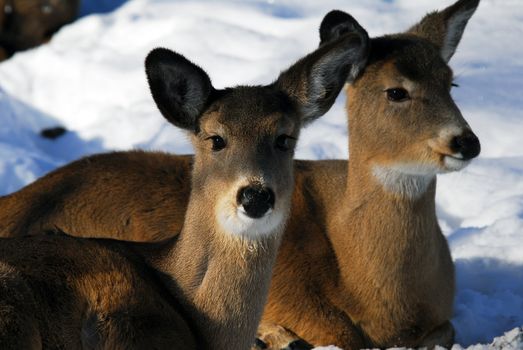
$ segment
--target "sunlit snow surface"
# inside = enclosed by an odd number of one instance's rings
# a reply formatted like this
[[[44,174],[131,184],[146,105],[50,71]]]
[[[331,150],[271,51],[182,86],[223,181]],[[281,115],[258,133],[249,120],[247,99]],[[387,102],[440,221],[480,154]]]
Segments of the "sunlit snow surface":
[[[124,0],[90,0],[89,6],[84,6],[84,14],[115,9],[112,13],[88,15],[61,30],[48,45],[20,54],[0,65],[0,194],[6,194],[18,189],[54,168],[86,154],[116,149],[140,148],[185,153],[192,151],[185,136],[162,119],[149,94],[143,71],[143,59],[150,49],[161,46],[176,50],[200,65],[209,73],[216,87],[271,82],[279,72],[318,44],[318,27],[323,15],[333,8],[349,11],[374,36],[404,30],[417,21],[425,12],[450,5],[451,1],[369,0],[196,1],[132,0],[118,7]],[[449,241],[456,264],[458,289],[453,322],[457,330],[457,341],[463,346],[479,343],[491,343],[493,338],[523,324],[523,14],[523,2],[516,0],[482,0],[479,9],[470,22],[457,52],[451,61],[460,88],[454,88],[453,94],[465,117],[482,142],[482,155],[462,172],[439,176],[437,198],[440,222]],[[316,122],[303,132],[297,153],[298,158],[320,159],[347,157],[347,130],[342,95],[327,116]],[[43,127],[65,125],[71,132],[53,143],[36,136]]]

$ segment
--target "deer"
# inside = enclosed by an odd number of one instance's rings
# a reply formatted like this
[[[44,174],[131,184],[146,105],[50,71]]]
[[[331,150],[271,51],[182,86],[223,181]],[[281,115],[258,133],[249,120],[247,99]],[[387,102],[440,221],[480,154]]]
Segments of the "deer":
[[[455,332],[450,322],[455,287],[453,264],[447,243],[438,225],[435,209],[436,174],[461,170],[480,153],[480,144],[450,95],[453,76],[448,63],[457,48],[467,24],[479,4],[479,0],[460,0],[445,9],[430,13],[405,32],[369,39],[367,60],[351,67],[346,83],[350,160],[294,161],[295,182],[290,215],[280,247],[262,320],[261,340],[278,338],[270,335],[271,329],[278,333],[287,329],[313,345],[336,345],[345,349],[403,346],[414,347],[452,344]],[[192,165],[192,156],[130,151],[96,155],[85,158],[52,172],[18,192],[0,199],[0,230],[4,236],[16,236],[26,232],[52,232],[62,229],[74,235],[85,234],[95,236],[100,232],[111,232],[114,238],[146,241],[163,239],[162,233],[175,234],[180,229],[190,184],[183,180]],[[336,10],[326,15],[320,27],[320,41],[323,46],[347,33],[367,34],[362,26],[349,14]],[[144,237],[141,228],[148,222],[161,222],[154,218],[163,218],[161,225]],[[171,174],[168,182],[159,181],[164,174]],[[122,177],[128,180],[125,186],[117,185]],[[269,344],[276,349],[286,344]],[[105,177],[95,175],[104,171]]]
[[[346,90],[349,132],[349,162],[331,162],[324,169],[323,176],[296,186],[291,217],[281,246],[263,319],[287,327],[313,344],[335,344],[345,349],[372,347],[384,348],[394,346],[417,347],[452,346],[454,338],[454,329],[451,323],[455,290],[454,267],[447,242],[438,224],[435,205],[436,175],[463,169],[480,153],[481,144],[450,95],[454,76],[448,63],[461,39],[465,26],[479,4],[479,0],[460,0],[442,11],[430,13],[405,32],[371,39],[369,56],[364,71]],[[320,29],[321,42],[328,42],[342,33],[353,31],[357,25],[351,16],[341,11],[333,11],[325,17]],[[320,206],[322,214],[314,222],[306,218],[313,216]],[[308,198],[316,198],[314,207]],[[293,278],[296,284],[285,283]]]
[[[351,66],[365,59],[365,42],[359,35],[349,33],[299,60],[269,85],[214,89],[206,72],[180,54],[161,48],[152,50],[146,58],[146,71],[152,96],[163,116],[171,123],[187,132],[195,150],[191,171],[191,189],[183,226],[179,234],[160,242],[137,242],[95,238],[82,238],[61,234],[4,238],[0,239],[0,348],[55,348],[168,349],[249,349],[254,339],[270,283],[271,272],[289,211],[293,187],[293,155],[300,128],[326,113],[343,87]]]
[[[4,60],[8,58],[18,51],[26,50],[49,41],[53,34],[61,28],[62,26],[71,22],[77,17],[80,4],[80,0],[69,0],[65,1],[57,0],[0,0],[0,61]]]

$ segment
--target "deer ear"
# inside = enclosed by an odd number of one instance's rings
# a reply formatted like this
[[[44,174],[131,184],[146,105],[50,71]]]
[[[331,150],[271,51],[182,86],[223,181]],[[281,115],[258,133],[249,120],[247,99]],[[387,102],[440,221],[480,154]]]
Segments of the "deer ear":
[[[198,119],[208,104],[213,88],[209,77],[202,69],[188,60],[183,56],[167,49],[162,48],[158,48],[151,51],[148,55],[145,62],[146,73],[152,95],[157,106],[165,118],[174,125],[187,130],[193,131],[198,129]]]
[[[460,0],[443,10],[434,12],[428,14],[417,24],[412,27],[408,32],[419,36],[429,40],[439,48],[443,59],[448,62],[455,52],[460,41],[468,21],[474,13],[478,6],[480,0]]]
[[[332,10],[324,17],[320,25],[320,46],[338,39],[342,36],[348,33],[352,33],[361,37],[365,42],[365,46],[368,47],[368,42],[369,40],[368,35],[364,28],[350,15],[340,10]],[[361,64],[353,64],[347,78],[347,83],[352,83],[358,76],[363,69],[366,63],[366,60],[361,62]]]
[[[329,110],[345,83],[350,72],[357,67],[364,66],[368,53],[368,37],[366,32],[362,33],[348,33],[333,41],[326,43],[310,54],[301,59],[281,74],[275,84],[297,103],[303,122],[307,123],[323,115]]]

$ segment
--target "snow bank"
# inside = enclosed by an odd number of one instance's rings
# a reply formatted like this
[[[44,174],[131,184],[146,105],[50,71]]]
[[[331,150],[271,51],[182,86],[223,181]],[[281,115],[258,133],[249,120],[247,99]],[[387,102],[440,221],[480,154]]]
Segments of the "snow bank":
[[[479,344],[471,345],[465,348],[460,345],[454,345],[450,350],[523,350],[523,329],[518,327],[511,330],[512,331],[505,332],[503,336],[498,337],[494,338],[492,342],[488,344]],[[335,346],[326,346],[324,347],[317,347],[313,350],[342,350]],[[435,350],[443,350],[446,348],[437,346]],[[402,350],[407,348],[392,348],[389,350]]]
[[[406,29],[427,11],[434,9],[434,1],[380,0],[326,0],[176,1],[154,0],[94,0],[84,2],[83,18],[63,28],[49,44],[17,55],[0,65],[0,195],[12,192],[58,166],[86,154],[116,149],[144,148],[186,153],[191,151],[185,136],[164,121],[156,109],[148,92],[143,71],[143,59],[150,49],[162,45],[178,51],[207,69],[216,87],[241,84],[269,83],[285,67],[318,45],[317,29],[323,15],[335,7],[352,13],[373,36]],[[449,241],[456,264],[458,288],[453,322],[457,331],[457,341],[464,346],[489,342],[496,336],[523,323],[523,138],[523,68],[521,39],[523,32],[522,3],[517,0],[482,0],[480,7],[468,26],[459,49],[451,63],[460,86],[452,92],[464,115],[481,140],[483,150],[480,158],[464,171],[439,177],[437,200],[439,218]],[[328,115],[305,130],[298,145],[297,156],[302,159],[347,158],[347,137],[344,110],[344,97],[340,97]],[[62,125],[73,131],[55,142],[41,139],[38,134],[42,128]],[[512,341],[506,335],[493,347],[508,348]],[[440,9],[453,1],[446,0],[436,3]],[[112,13],[87,15],[115,9]]]

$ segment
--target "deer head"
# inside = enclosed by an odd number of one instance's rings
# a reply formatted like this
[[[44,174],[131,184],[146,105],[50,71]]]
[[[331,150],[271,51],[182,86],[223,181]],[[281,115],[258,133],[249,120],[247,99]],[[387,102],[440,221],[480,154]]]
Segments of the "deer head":
[[[215,89],[206,73],[181,55],[165,49],[154,49],[146,59],[146,70],[152,94],[157,106],[168,121],[188,132],[195,149],[194,172],[192,182],[193,196],[200,198],[202,217],[211,214],[221,230],[239,236],[257,236],[269,235],[285,222],[293,184],[293,158],[295,146],[301,127],[321,116],[330,108],[352,69],[366,59],[367,36],[346,34],[321,47],[283,72],[274,83],[264,86],[242,86],[220,90]]]
[[[479,0],[461,0],[442,11],[431,13],[406,32],[371,39],[370,52],[366,65],[349,77],[348,100],[350,135],[350,158],[364,161],[369,164],[376,179],[389,190],[415,197],[424,191],[436,174],[463,169],[475,157],[480,153],[480,143],[453,100],[450,91],[453,85],[453,74],[447,62],[456,50],[466,24],[478,5]],[[341,34],[360,30],[360,25],[349,15],[340,11],[333,11],[325,17],[320,29],[322,43],[336,39]]]

